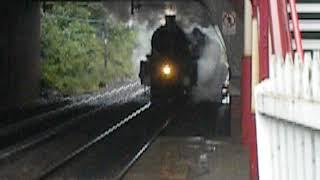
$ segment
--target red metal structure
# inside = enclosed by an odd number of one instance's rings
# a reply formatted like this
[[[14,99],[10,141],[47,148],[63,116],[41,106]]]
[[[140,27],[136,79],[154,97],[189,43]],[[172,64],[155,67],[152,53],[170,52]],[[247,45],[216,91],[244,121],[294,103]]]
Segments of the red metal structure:
[[[270,24],[269,21],[270,17],[269,16],[269,2],[264,0],[259,2],[259,22],[263,22],[264,23],[260,23],[259,32],[259,42],[260,40],[259,47],[259,59],[261,60],[259,64],[260,66],[260,75],[259,77],[260,81],[267,78],[269,73],[269,61],[268,63],[269,55],[268,56],[269,50],[268,44],[269,28]]]
[[[258,21],[258,44],[252,44],[251,51],[253,46],[258,46],[259,56],[258,60],[259,66],[259,77],[253,77],[256,75],[251,72],[253,67],[251,61],[253,61],[251,54],[247,50],[244,54],[242,61],[241,95],[242,115],[242,142],[249,147],[250,155],[250,179],[254,180],[258,179],[257,154],[256,136],[255,117],[254,113],[252,111],[252,107],[251,102],[253,94],[250,87],[253,79],[257,78],[261,81],[269,77],[269,47],[269,32],[270,34],[272,43],[272,53],[283,56],[283,57],[288,53],[292,53],[291,36],[289,28],[289,21],[287,7],[289,1],[295,41],[297,50],[301,57],[303,57],[303,53],[299,22],[296,9],[296,4],[295,0],[252,0],[250,1],[245,1],[253,7],[251,12],[245,6],[245,13],[250,13],[252,14],[252,18],[256,18]],[[245,17],[245,21],[249,19]],[[245,41],[249,38],[245,37]],[[245,43],[245,49],[246,47],[246,41]],[[245,26],[245,31],[247,30]]]
[[[304,55],[302,45],[301,35],[300,30],[299,21],[296,8],[296,1],[294,0],[289,0],[290,4],[291,17],[293,26],[293,30],[294,34],[295,44],[297,48],[297,50],[301,58],[304,59]]]

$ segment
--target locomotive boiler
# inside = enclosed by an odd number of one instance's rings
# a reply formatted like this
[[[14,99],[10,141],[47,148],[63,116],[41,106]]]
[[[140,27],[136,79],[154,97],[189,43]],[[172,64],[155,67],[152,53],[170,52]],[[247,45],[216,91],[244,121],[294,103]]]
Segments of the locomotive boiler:
[[[151,101],[162,101],[183,99],[187,99],[191,94],[192,89],[197,83],[197,61],[199,58],[204,45],[204,36],[199,29],[195,28],[192,33],[187,35],[177,24],[174,16],[170,15],[171,16],[165,16],[166,23],[158,28],[152,35],[151,46],[151,53],[146,56],[146,60],[140,62],[140,68],[139,77],[142,85],[150,86],[151,97]]]

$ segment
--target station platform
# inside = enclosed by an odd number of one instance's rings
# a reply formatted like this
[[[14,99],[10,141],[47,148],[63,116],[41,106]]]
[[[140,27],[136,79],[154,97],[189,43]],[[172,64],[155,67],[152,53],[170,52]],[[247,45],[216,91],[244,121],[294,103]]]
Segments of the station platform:
[[[164,136],[157,139],[144,154],[127,173],[124,179],[127,180],[133,180],[137,179],[142,180],[213,180],[221,180],[249,180],[249,156],[248,151],[244,149],[241,145],[236,143],[229,139],[206,139],[202,137],[166,137]]]
[[[241,144],[240,103],[240,97],[235,96],[231,100],[230,109],[226,108],[228,106],[223,106],[215,104],[207,104],[204,106],[198,106],[187,109],[182,117],[172,123],[160,137],[156,139],[137,162],[129,170],[124,178],[126,180],[183,180],[249,180],[249,151]],[[228,122],[230,118],[230,136],[223,135],[225,130],[224,126],[224,122]]]

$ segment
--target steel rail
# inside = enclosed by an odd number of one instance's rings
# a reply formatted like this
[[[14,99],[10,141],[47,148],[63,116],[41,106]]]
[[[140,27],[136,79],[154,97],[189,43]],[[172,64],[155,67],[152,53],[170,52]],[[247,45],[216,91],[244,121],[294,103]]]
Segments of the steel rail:
[[[165,123],[158,129],[148,141],[136,154],[131,160],[121,171],[117,176],[115,179],[123,179],[125,175],[128,171],[134,164],[142,155],[150,146],[159,135],[168,125],[172,119],[170,118],[168,119],[167,119]]]
[[[74,124],[77,121],[87,117],[98,112],[102,110],[106,107],[104,106],[99,106],[101,107],[92,110],[88,112],[75,117],[68,121],[54,128],[41,133],[40,136],[38,133],[37,137],[31,137],[31,140],[27,140],[17,145],[14,145],[1,151],[0,152],[0,160],[6,159],[7,158],[17,153],[25,150],[42,142],[54,136],[64,129],[70,125]],[[134,93],[124,97],[126,99],[130,99],[134,98],[139,95],[144,93],[146,90],[143,88],[141,88],[135,92]],[[118,103],[122,101],[124,99],[120,99],[116,101],[113,103]]]
[[[150,108],[151,104],[151,102],[149,102],[143,106],[125,118],[121,121],[117,123],[95,138],[79,148],[74,151],[66,156],[62,159],[61,160],[54,163],[49,167],[45,170],[43,172],[37,179],[44,179],[46,178],[61,167],[67,163],[78,155],[97,143],[98,142],[107,137],[116,130],[121,127],[128,122],[138,115]]]

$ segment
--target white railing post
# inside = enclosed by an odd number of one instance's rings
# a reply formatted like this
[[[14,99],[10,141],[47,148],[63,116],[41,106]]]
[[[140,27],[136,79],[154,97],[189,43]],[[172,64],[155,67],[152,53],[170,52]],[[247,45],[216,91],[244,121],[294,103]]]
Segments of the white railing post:
[[[272,145],[270,144],[271,140],[271,137],[269,132],[271,131],[269,122],[270,123],[272,121],[257,121],[256,123],[257,133],[257,137],[258,141],[257,142],[258,146],[262,147],[266,147],[264,148],[258,148],[258,154],[263,154],[263,156],[260,156],[258,161],[259,165],[259,173],[260,177],[266,177],[270,175],[275,173],[272,173],[273,166],[272,165],[272,156],[271,151]],[[259,119],[264,117],[257,117],[262,115],[258,114],[255,116]],[[266,180],[268,179],[262,178],[259,179],[262,180]],[[259,141],[259,139],[263,139],[263,141]],[[259,163],[261,161],[263,163]]]
[[[310,83],[311,77],[311,70],[310,72],[311,66],[311,55],[308,51],[308,53],[305,53],[303,65],[302,81],[303,93],[303,97],[308,100],[312,99],[311,98],[311,87]]]
[[[295,53],[294,64],[294,69],[293,73],[295,74],[293,74],[294,80],[294,97],[296,98],[300,98],[302,94],[301,90],[302,80],[301,73],[302,75],[302,60],[299,54],[297,53]]]
[[[316,177],[319,178],[320,176],[320,133],[315,133],[314,136],[313,141],[314,145],[315,161],[314,159],[315,165],[314,163],[315,167],[315,179]]]
[[[271,81],[271,85],[270,90],[273,91],[271,92],[276,91],[276,67],[277,57],[275,55],[271,55],[270,57],[269,66],[269,80]]]
[[[311,78],[312,96],[314,100],[319,101],[320,101],[320,62],[319,64],[320,58],[319,51],[314,51],[313,55],[311,77]]]
[[[284,84],[283,86],[284,81],[283,74],[284,76],[283,69],[283,60],[282,56],[277,56],[276,63],[276,91],[282,94],[284,91]]]
[[[305,179],[304,176],[304,168],[305,170],[304,161],[304,154],[303,150],[304,144],[304,135],[301,127],[297,126],[295,126],[295,139],[296,157],[296,162],[294,163],[296,167],[295,167],[297,171],[297,175],[296,179]]]
[[[286,54],[286,56],[284,66],[284,82],[282,83],[285,83],[285,94],[288,96],[292,96],[293,94],[293,63],[292,59],[291,54],[287,53],[289,54]]]
[[[288,124],[287,131],[287,141],[288,149],[287,147],[288,161],[288,179],[290,180],[294,180],[297,176],[296,162],[297,158],[295,142],[296,142],[295,131],[295,126],[291,124]]]

